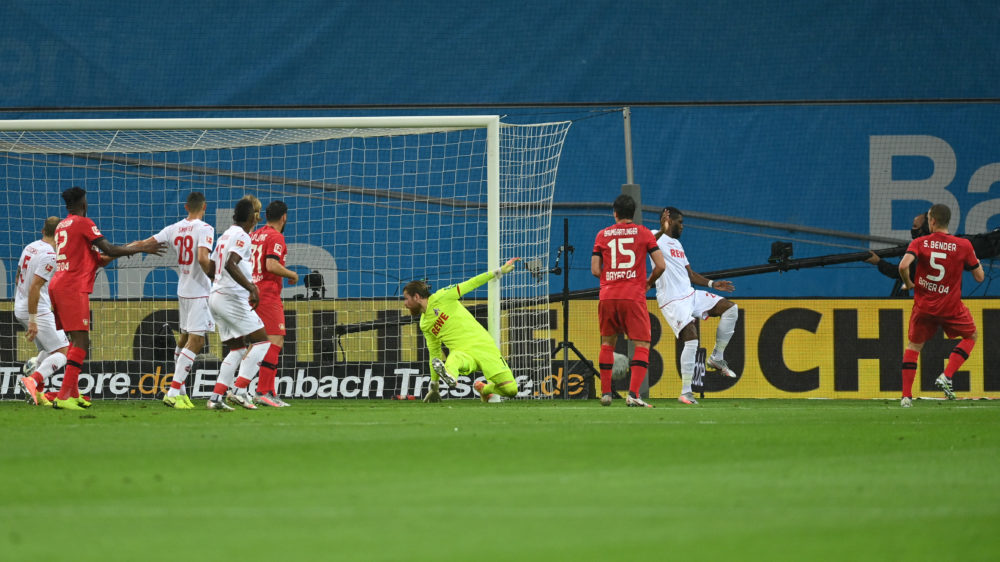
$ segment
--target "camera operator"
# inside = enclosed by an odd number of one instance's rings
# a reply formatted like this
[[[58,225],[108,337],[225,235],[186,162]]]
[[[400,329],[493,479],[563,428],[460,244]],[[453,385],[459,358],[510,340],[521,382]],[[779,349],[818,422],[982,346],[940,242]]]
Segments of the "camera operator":
[[[883,260],[873,252],[870,252],[870,257],[863,261],[877,266],[879,272],[888,277],[896,281],[889,296],[896,297],[909,297],[909,291],[904,288],[897,265]],[[921,214],[914,217],[911,229],[911,239],[915,239],[930,233],[927,224],[926,214]],[[915,264],[911,266],[911,278],[914,276]]]

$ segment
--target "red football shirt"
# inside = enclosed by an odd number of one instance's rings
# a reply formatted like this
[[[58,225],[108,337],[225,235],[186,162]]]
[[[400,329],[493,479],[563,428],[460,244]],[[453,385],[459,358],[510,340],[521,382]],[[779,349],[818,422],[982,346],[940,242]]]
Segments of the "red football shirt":
[[[599,255],[602,259],[602,267],[599,298],[603,300],[610,299],[620,299],[644,301],[647,290],[646,282],[647,278],[646,263],[647,255],[659,249],[652,232],[643,225],[632,223],[617,223],[598,232],[593,249],[593,255]]]
[[[57,261],[56,272],[49,283],[50,291],[79,292],[91,294],[101,254],[92,244],[103,237],[103,236],[93,221],[86,217],[70,214],[58,224],[55,233]]]
[[[283,235],[271,226],[264,226],[256,231],[251,235],[253,258],[253,276],[252,280],[258,288],[261,300],[280,300],[283,278],[266,270],[266,259],[271,258],[277,259],[280,264],[284,266],[287,253],[287,249]]]
[[[933,233],[911,241],[906,253],[914,255],[917,263],[914,284],[914,308],[933,316],[954,316],[962,311],[961,290],[963,270],[974,270],[979,264],[970,240],[942,233]]]

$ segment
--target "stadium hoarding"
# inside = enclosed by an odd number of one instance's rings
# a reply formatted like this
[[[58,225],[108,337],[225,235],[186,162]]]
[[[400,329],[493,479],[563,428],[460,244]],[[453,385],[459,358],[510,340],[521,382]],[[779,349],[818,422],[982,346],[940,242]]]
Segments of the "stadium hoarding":
[[[736,333],[726,351],[727,362],[742,375],[735,381],[711,374],[706,377],[706,390],[711,396],[741,398],[898,398],[901,393],[901,365],[912,301],[900,299],[739,299],[740,315]],[[955,390],[963,397],[1000,396],[1000,303],[991,299],[966,299],[967,304],[979,329],[979,340],[976,348],[954,378]],[[917,396],[942,397],[932,382],[942,371],[957,340],[947,340],[940,332],[926,344],[921,355],[914,390]],[[716,319],[703,323],[701,345],[710,352],[714,343]],[[674,347],[670,358],[676,367],[680,348]],[[661,382],[653,388],[655,393],[670,388]]]
[[[726,351],[727,362],[741,375],[735,381],[710,372],[704,380],[708,397],[745,398],[897,398],[901,390],[900,364],[912,302],[904,299],[738,299],[740,315],[735,334]],[[381,398],[422,396],[429,380],[429,369],[421,335],[397,300],[292,300],[286,307],[288,335],[277,383],[280,394],[293,398]],[[96,302],[93,311],[92,353],[81,375],[81,390],[98,398],[155,398],[169,385],[176,324],[176,301]],[[966,299],[979,330],[979,343],[955,378],[955,391],[962,397],[1000,397],[1000,303],[993,299]],[[679,391],[678,359],[680,348],[659,314],[655,300],[647,301],[652,327],[652,345],[648,375],[652,398],[673,398]],[[21,362],[36,353],[12,315],[10,301],[0,303],[0,398],[20,398],[17,381]],[[597,300],[570,301],[570,340],[593,362],[600,346],[596,325]],[[932,381],[943,369],[954,343],[939,334],[924,347],[914,391],[919,395],[939,397]],[[218,368],[219,336],[211,333],[206,354],[198,357],[188,385],[194,398],[208,396]],[[551,360],[551,374],[540,381],[517,375],[522,397],[561,395],[563,360],[561,354]],[[591,387],[589,366],[571,354],[568,373],[570,397],[584,398]],[[562,335],[560,303],[549,304],[551,336]],[[702,323],[702,346],[710,350],[714,343],[716,319]],[[464,379],[448,394],[454,398],[474,397],[470,380]],[[625,351],[626,342],[619,341],[619,351]]]

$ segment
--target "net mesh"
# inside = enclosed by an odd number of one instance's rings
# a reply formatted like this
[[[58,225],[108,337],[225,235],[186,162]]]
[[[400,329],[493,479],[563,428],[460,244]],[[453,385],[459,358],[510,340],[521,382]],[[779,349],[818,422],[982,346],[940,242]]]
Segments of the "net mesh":
[[[232,224],[232,208],[243,195],[254,195],[265,204],[280,199],[289,206],[287,266],[299,273],[300,283],[283,288],[287,332],[276,387],[286,397],[384,397],[421,394],[429,377],[428,356],[418,327],[401,305],[402,287],[413,279],[426,279],[435,289],[460,282],[500,264],[489,262],[488,129],[437,127],[414,129],[352,128],[299,129],[0,131],[0,167],[3,171],[6,239],[0,244],[4,306],[2,358],[3,397],[15,397],[19,363],[38,353],[33,344],[25,341],[13,313],[14,273],[22,247],[37,239],[46,216],[66,216],[60,193],[75,184],[87,190],[90,216],[113,245],[144,239],[187,215],[183,205],[191,190],[204,193],[209,204],[204,221],[214,226],[217,236]],[[92,297],[91,350],[80,381],[83,392],[104,398],[157,397],[169,383],[177,335],[176,256],[171,249],[164,256],[142,255],[117,260],[98,272]],[[503,260],[517,256],[533,263],[547,260],[551,204],[560,151],[570,123],[500,126],[499,255]],[[521,396],[535,396],[541,379],[551,374],[547,278],[521,268],[499,281],[501,350],[521,384]],[[188,379],[190,394],[198,398],[210,392],[222,350],[217,334],[211,334]],[[466,298],[466,306],[486,325],[489,292],[485,286]],[[470,380],[452,390],[452,397],[473,397]]]

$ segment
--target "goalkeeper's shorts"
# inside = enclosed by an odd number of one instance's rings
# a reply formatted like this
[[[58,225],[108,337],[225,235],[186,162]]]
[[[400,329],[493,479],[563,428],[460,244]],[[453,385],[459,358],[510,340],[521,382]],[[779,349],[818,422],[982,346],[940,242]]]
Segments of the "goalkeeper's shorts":
[[[485,378],[492,380],[497,376],[512,372],[498,349],[494,349],[491,353],[487,353],[482,357],[477,357],[476,359]]]
[[[493,346],[492,348],[476,349],[463,348],[450,351],[446,365],[449,371],[459,375],[466,376],[477,370],[482,372],[485,378],[491,380],[495,377],[512,372],[497,348]]]

